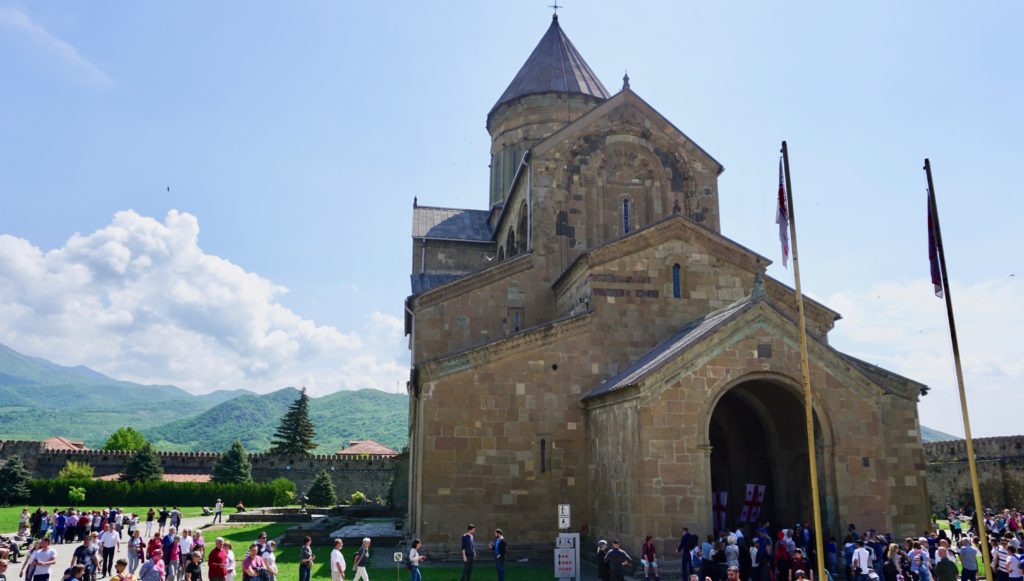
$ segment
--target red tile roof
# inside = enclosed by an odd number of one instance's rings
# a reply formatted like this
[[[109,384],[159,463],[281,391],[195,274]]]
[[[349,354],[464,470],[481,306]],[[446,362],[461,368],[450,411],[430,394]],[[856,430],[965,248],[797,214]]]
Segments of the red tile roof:
[[[43,449],[50,450],[82,450],[87,449],[83,441],[73,441],[59,436],[55,436],[42,441]]]
[[[364,440],[360,441],[351,441],[349,446],[340,450],[337,454],[342,455],[369,455],[398,456],[398,452],[373,440]]]
[[[212,476],[209,474],[175,474],[165,473],[161,479],[166,482],[183,482],[206,483],[211,481]],[[112,481],[120,480],[121,474],[119,473],[109,475],[101,476],[96,478],[97,480]]]

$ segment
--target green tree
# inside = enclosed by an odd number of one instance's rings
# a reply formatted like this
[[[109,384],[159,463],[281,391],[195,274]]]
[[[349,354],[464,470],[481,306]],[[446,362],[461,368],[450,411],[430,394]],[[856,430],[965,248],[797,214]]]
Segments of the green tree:
[[[29,500],[31,476],[20,457],[15,455],[8,458],[0,468],[0,504],[6,505]]]
[[[304,387],[303,387],[298,398],[290,406],[288,410],[282,418],[278,428],[273,437],[271,445],[270,453],[306,455],[318,446],[314,442],[315,428],[309,416],[309,398]]]
[[[219,483],[246,483],[252,481],[252,467],[246,451],[240,441],[235,440],[227,451],[222,454],[213,468],[212,481]]]
[[[322,507],[329,507],[337,504],[337,497],[334,485],[329,475],[326,470],[322,470],[317,473],[306,494],[311,505]]]
[[[132,482],[144,482],[162,479],[163,472],[161,461],[150,444],[146,442],[143,447],[130,457],[126,463],[124,470],[121,476],[121,481]]]
[[[75,505],[81,505],[86,500],[86,491],[84,487],[70,486],[68,490],[68,499],[70,504]]]
[[[111,434],[102,449],[107,450],[140,451],[147,442],[144,436],[138,431],[131,427],[121,427]]]
[[[94,470],[92,466],[84,462],[77,462],[69,460],[63,468],[58,472],[58,478],[65,479],[80,480],[91,479],[94,474]]]

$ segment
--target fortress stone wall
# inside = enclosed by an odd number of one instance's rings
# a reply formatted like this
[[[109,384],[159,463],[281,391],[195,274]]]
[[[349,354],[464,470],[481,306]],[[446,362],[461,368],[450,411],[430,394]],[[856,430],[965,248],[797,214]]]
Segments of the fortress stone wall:
[[[397,471],[408,469],[408,464],[402,456],[397,457],[370,455],[355,457],[335,455],[290,456],[265,453],[253,453],[248,455],[253,467],[253,479],[259,482],[267,482],[282,477],[292,480],[300,492],[305,490],[320,470],[325,470],[331,475],[339,497],[343,498],[358,490],[373,498],[380,497],[388,501]],[[120,473],[131,453],[120,451],[90,450],[46,450],[38,441],[0,441],[0,460],[13,455],[19,455],[35,478],[55,478],[68,461],[83,462],[92,465],[96,478]],[[158,452],[165,474],[210,474],[220,454],[212,452]],[[393,500],[396,505],[403,507],[406,503],[404,487]]]
[[[1024,508],[1024,435],[975,439],[974,443],[982,500],[985,507],[996,509],[1011,507]],[[933,511],[942,512],[948,505],[972,507],[973,503],[965,440],[924,443],[927,487]]]

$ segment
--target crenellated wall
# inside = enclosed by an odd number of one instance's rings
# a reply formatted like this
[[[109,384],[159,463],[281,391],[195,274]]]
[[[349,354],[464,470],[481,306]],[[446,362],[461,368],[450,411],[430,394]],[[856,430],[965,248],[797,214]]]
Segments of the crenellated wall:
[[[979,485],[984,506],[995,509],[1024,506],[1024,435],[1002,437],[978,438],[973,440],[979,476]],[[948,505],[958,507],[973,506],[965,440],[924,443],[927,485],[933,511],[942,513]]]
[[[398,457],[371,455],[355,457],[336,455],[291,456],[263,453],[251,453],[248,458],[252,464],[254,480],[261,482],[283,477],[293,481],[298,491],[304,491],[320,470],[326,470],[332,477],[339,497],[343,498],[358,490],[372,498],[381,497],[388,500],[397,468],[407,469],[407,463],[402,463]],[[102,477],[120,473],[131,453],[122,451],[88,450],[45,450],[37,441],[0,441],[0,460],[15,454],[21,456],[32,475],[41,478],[55,478],[68,461],[83,462],[93,467],[95,476]],[[165,473],[180,474],[210,474],[220,454],[213,452],[158,452]],[[396,499],[403,503],[405,499]]]

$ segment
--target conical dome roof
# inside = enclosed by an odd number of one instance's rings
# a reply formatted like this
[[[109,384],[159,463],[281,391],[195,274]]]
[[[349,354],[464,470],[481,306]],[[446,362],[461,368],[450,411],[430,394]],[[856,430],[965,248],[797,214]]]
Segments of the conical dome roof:
[[[579,53],[560,27],[556,13],[549,28],[527,60],[492,109],[492,112],[503,104],[526,95],[553,92],[582,94],[604,100],[610,97],[609,93]]]

